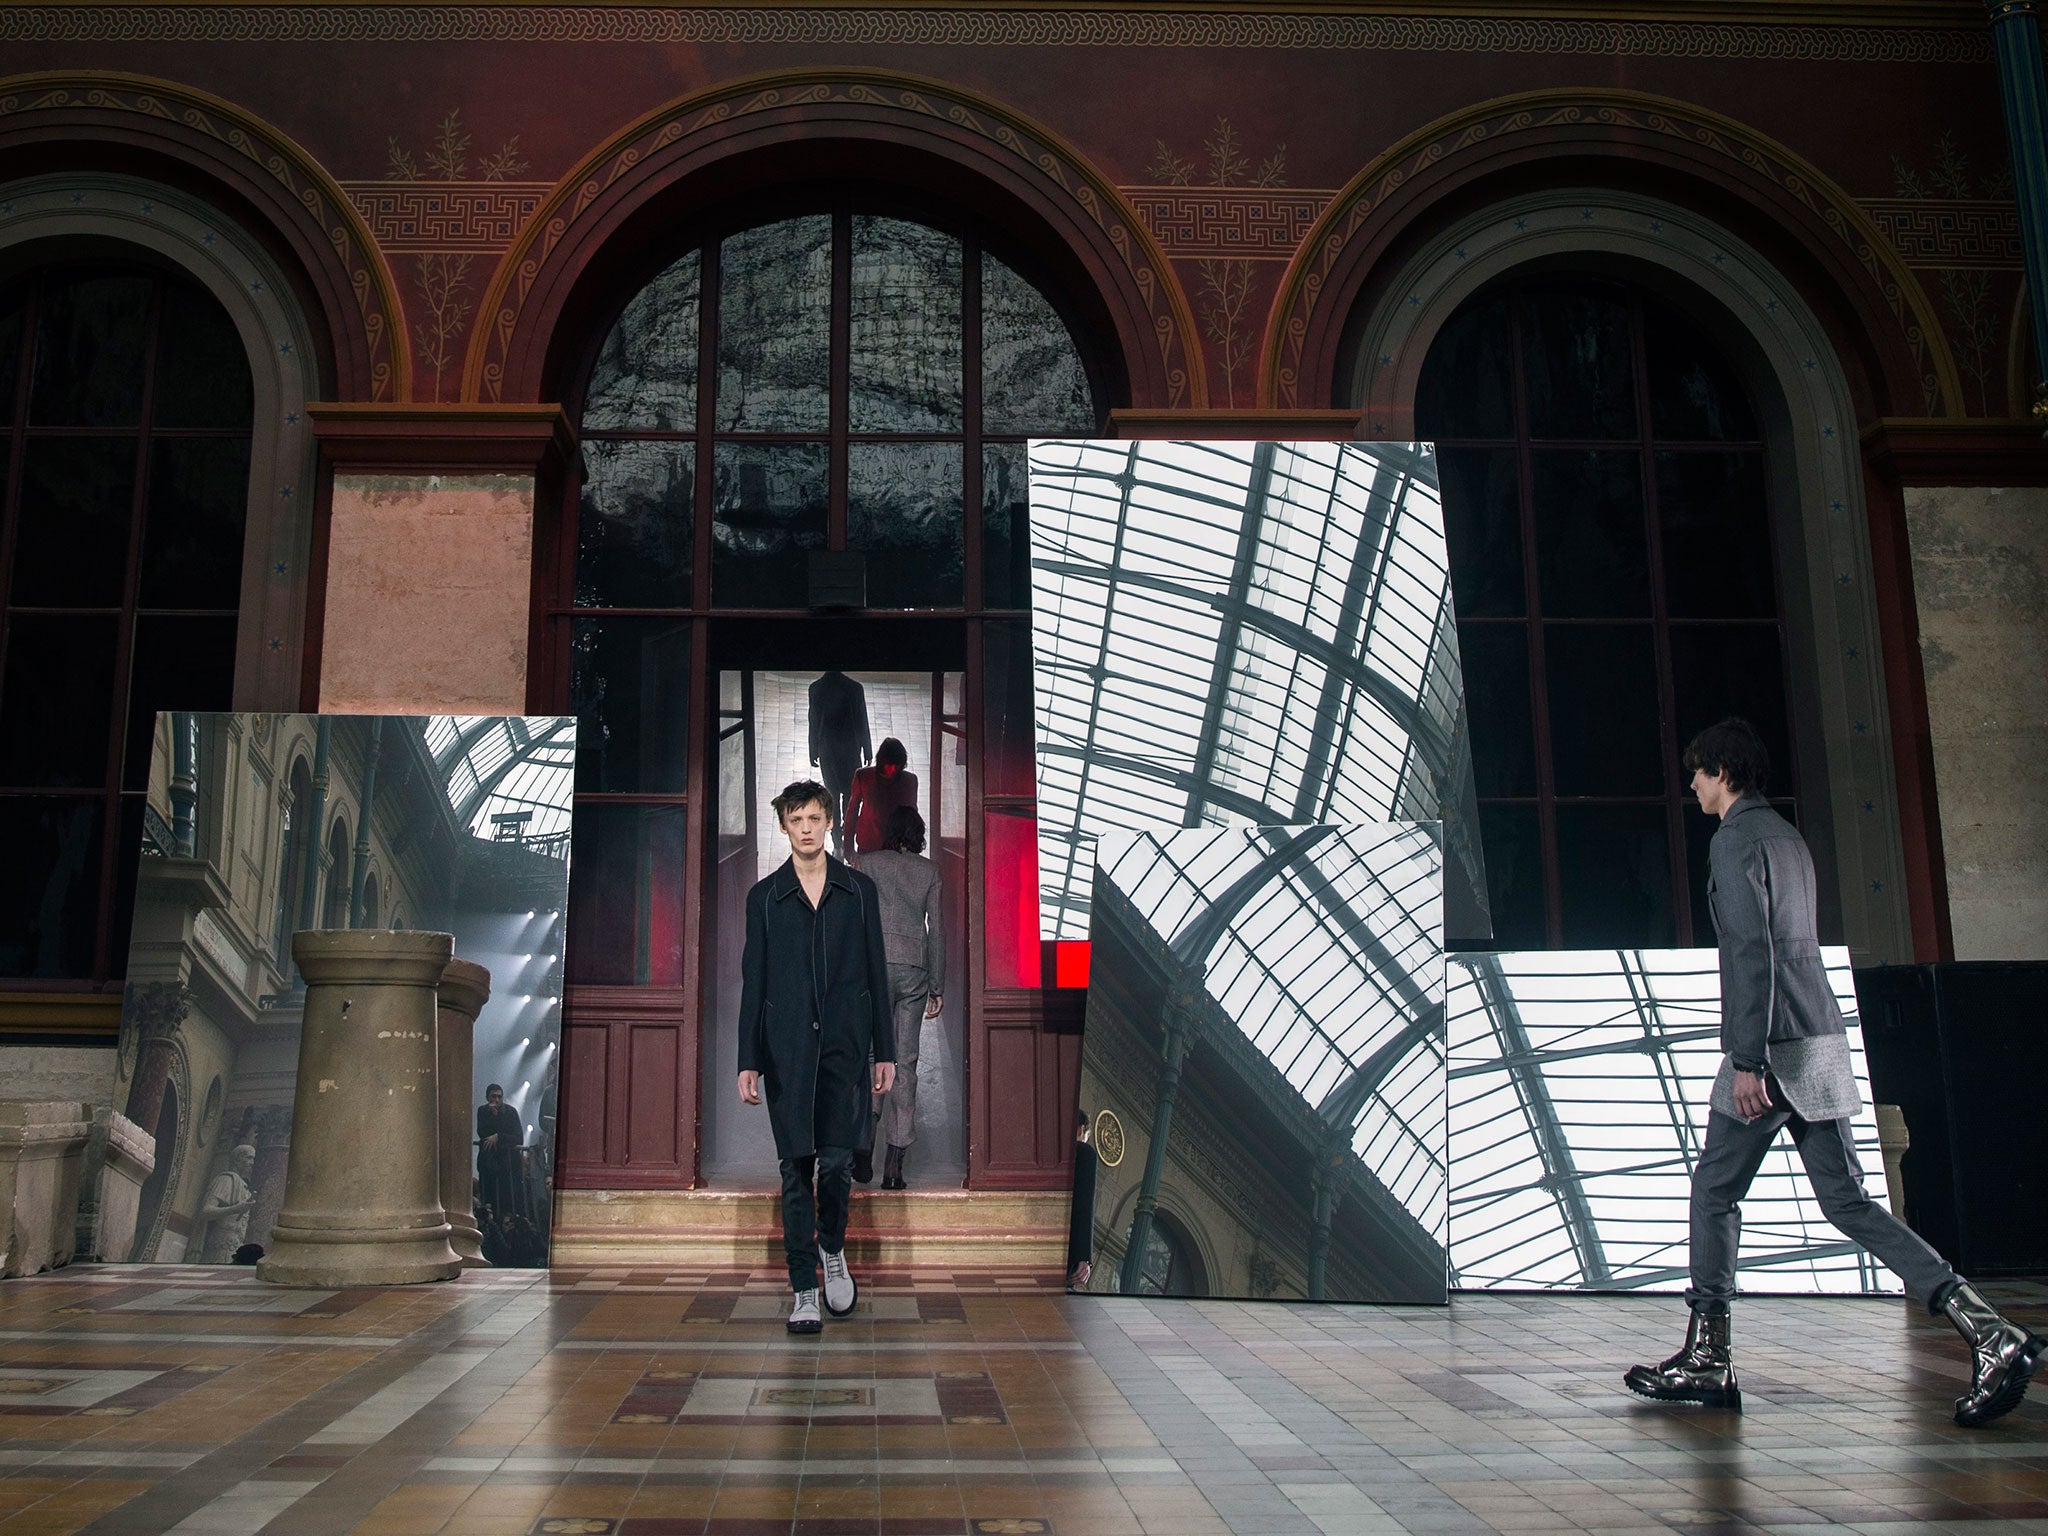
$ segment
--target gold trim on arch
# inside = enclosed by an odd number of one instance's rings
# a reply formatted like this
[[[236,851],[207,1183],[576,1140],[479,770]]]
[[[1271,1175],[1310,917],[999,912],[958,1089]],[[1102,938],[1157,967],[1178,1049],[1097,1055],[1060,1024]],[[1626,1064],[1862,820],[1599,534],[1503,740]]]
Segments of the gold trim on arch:
[[[1552,127],[1605,126],[1661,135],[1736,161],[1746,178],[1762,177],[1809,208],[1877,283],[1920,375],[1925,414],[1955,417],[1964,407],[1959,375],[1937,314],[1918,281],[1863,208],[1826,174],[1770,136],[1718,112],[1674,99],[1621,89],[1572,87],[1504,96],[1449,114],[1405,137],[1352,178],[1325,209],[1281,279],[1269,316],[1256,396],[1261,406],[1292,408],[1301,397],[1300,369],[1309,325],[1332,270],[1359,231],[1403,184],[1465,150],[1513,135]]]
[[[0,78],[0,118],[56,108],[81,108],[132,113],[196,130],[241,154],[287,191],[314,218],[343,265],[362,323],[374,401],[410,398],[409,344],[404,309],[383,253],[354,204],[319,162],[285,133],[229,101],[201,90],[158,78],[113,71],[66,70]]]
[[[500,400],[507,355],[524,306],[539,271],[580,215],[618,179],[643,160],[700,132],[761,111],[828,103],[879,107],[969,130],[1017,158],[1077,204],[1085,217],[1102,230],[1121,259],[1149,314],[1171,404],[1194,409],[1207,405],[1206,366],[1190,306],[1166,255],[1120,190],[1061,135],[985,96],[933,79],[873,68],[787,70],[750,76],[675,100],[636,119],[564,175],[500,260],[479,308],[462,374],[463,400]]]

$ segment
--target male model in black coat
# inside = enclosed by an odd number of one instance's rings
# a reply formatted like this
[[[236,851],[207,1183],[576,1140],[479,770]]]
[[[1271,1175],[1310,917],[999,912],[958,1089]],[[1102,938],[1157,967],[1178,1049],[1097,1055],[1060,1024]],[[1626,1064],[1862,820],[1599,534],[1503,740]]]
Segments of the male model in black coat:
[[[851,1312],[858,1296],[843,1253],[850,1195],[852,1148],[865,1142],[871,1094],[886,1094],[894,1084],[894,1034],[878,893],[872,880],[826,853],[835,799],[824,785],[808,780],[793,783],[772,802],[792,851],[789,860],[750,889],[747,899],[738,1054],[738,1092],[743,1104],[768,1104],[781,1170],[785,1247],[794,1302],[787,1329],[801,1334],[820,1331],[820,1257],[825,1305],[836,1317]]]

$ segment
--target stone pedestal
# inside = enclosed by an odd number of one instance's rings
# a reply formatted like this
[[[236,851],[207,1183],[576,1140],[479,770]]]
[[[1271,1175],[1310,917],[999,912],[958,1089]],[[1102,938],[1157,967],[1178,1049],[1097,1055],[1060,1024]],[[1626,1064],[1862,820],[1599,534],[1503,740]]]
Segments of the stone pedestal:
[[[294,934],[293,954],[307,987],[298,1064],[285,1199],[257,1273],[267,1282],[328,1288],[451,1279],[462,1267],[451,1245],[439,1189],[439,1107],[436,1054],[437,989],[453,950],[447,934],[377,930],[338,930]]]
[[[127,1258],[133,1245],[143,1187],[155,1165],[155,1140],[122,1114],[105,1106],[95,1107],[91,1131],[84,1155],[77,1223],[77,1254],[85,1259],[116,1263]]]
[[[473,1079],[474,1029],[476,1020],[490,993],[490,972],[483,966],[457,958],[449,962],[439,986],[437,1049],[440,1105],[440,1195],[451,1229],[451,1245],[466,1267],[487,1267],[481,1252],[481,1233],[475,1221],[472,1196],[474,1124]]]
[[[69,1263],[76,1250],[77,1206],[85,1147],[92,1128],[90,1105],[75,1101],[0,1101],[0,1277],[28,1275]]]

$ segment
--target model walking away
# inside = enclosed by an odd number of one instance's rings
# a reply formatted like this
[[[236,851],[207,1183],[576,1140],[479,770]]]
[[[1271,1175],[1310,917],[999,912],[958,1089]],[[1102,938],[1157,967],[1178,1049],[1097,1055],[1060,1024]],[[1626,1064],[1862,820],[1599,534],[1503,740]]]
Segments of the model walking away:
[[[2001,1315],[1923,1240],[1864,1190],[1849,1121],[1860,1107],[1842,1015],[1826,977],[1817,938],[1815,877],[1811,856],[1795,829],[1764,802],[1770,762],[1763,741],[1746,721],[1730,718],[1700,733],[1684,750],[1700,808],[1722,820],[1710,843],[1708,900],[1718,940],[1724,1059],[1712,1089],[1705,1147],[1693,1172],[1690,1207],[1690,1320],[1685,1346],[1658,1366],[1635,1365],[1625,1375],[1626,1386],[1644,1397],[1740,1410],[1740,1391],[1731,1351],[1731,1307],[1735,1296],[1741,1203],[1779,1130],[1788,1128],[1822,1211],[1838,1229],[1900,1276],[1910,1296],[1953,1324],[1972,1352],[1970,1389],[1955,1402],[1955,1422],[1969,1427],[1990,1423],[2018,1406],[2048,1344]]]
[[[786,1327],[795,1334],[820,1331],[820,1269],[824,1308],[839,1317],[854,1310],[858,1290],[843,1254],[851,1186],[851,1149],[860,1142],[870,1111],[870,1093],[886,1093],[895,1081],[894,1048],[879,898],[873,881],[825,852],[833,821],[833,796],[823,783],[794,782],[771,802],[791,849],[790,858],[747,893],[738,1040],[738,1095],[745,1105],[768,1104],[780,1168],[785,1249],[794,1302]]]
[[[863,854],[861,869],[878,887],[893,1021],[896,1074],[893,1088],[873,1101],[885,1147],[882,1189],[905,1189],[904,1163],[915,1136],[917,1066],[923,1022],[941,1013],[946,971],[946,953],[941,911],[941,880],[936,864],[923,856],[927,828],[915,806],[899,805],[892,811],[876,852]],[[857,1155],[854,1177],[862,1177]]]

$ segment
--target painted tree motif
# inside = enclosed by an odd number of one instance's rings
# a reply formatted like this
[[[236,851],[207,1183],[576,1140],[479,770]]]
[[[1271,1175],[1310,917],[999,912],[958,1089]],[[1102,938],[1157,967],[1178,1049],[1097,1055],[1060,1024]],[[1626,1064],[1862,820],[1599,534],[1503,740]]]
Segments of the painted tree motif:
[[[1250,365],[1257,341],[1255,294],[1258,264],[1245,258],[1203,257],[1196,264],[1201,283],[1199,309],[1205,335],[1213,347],[1228,407],[1236,407],[1239,379],[1250,389]],[[1220,116],[1204,145],[1208,185],[1219,187],[1244,186],[1264,188],[1286,186],[1284,143],[1254,166],[1229,118]],[[1165,185],[1196,186],[1197,163],[1176,155],[1162,139],[1149,170]]]
[[[1941,268],[1939,274],[1942,296],[1951,321],[1951,339],[1958,370],[1976,387],[1979,414],[1990,415],[1989,387],[1997,342],[1997,327],[1992,308],[1993,273],[1985,269]],[[2001,167],[1975,184],[1966,158],[1957,146],[1952,132],[1944,132],[1935,145],[1936,161],[1924,176],[1895,154],[1892,164],[1897,195],[1905,198],[2002,199],[2012,197],[2010,169]]]

